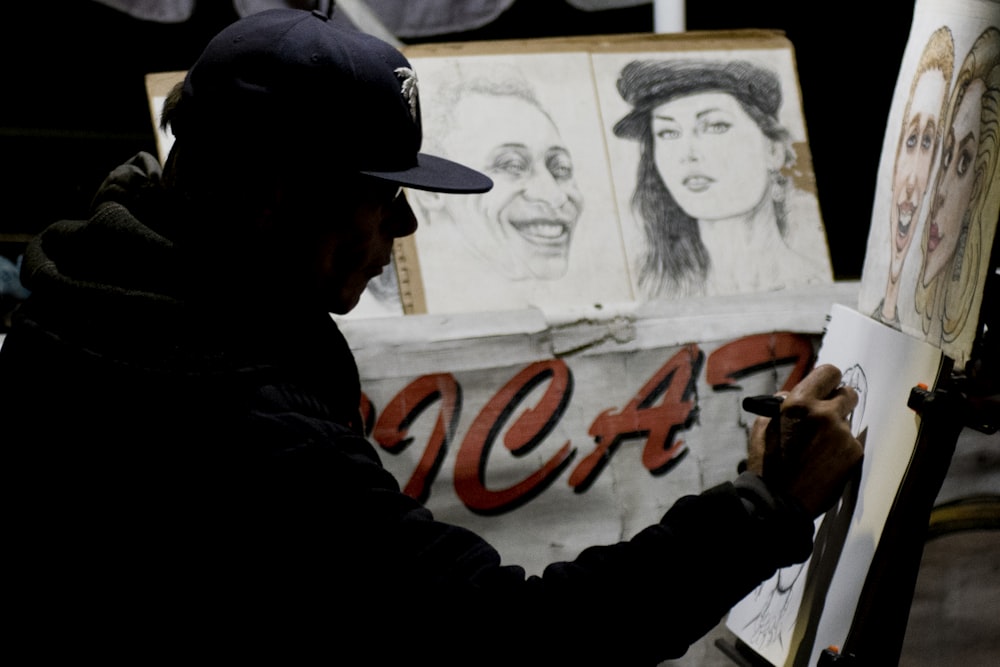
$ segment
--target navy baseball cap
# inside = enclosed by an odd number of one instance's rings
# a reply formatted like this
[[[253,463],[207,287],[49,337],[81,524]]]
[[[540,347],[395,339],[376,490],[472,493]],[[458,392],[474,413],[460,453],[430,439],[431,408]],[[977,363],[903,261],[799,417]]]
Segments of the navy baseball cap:
[[[171,130],[179,140],[188,134],[230,131],[239,128],[281,135],[284,141],[300,141],[329,153],[330,160],[340,167],[406,187],[445,193],[478,193],[488,191],[494,183],[488,176],[454,161],[420,152],[422,133],[417,78],[409,62],[396,47],[349,24],[343,25],[321,12],[287,8],[260,11],[233,22],[212,39],[185,76],[179,114],[171,123]]]

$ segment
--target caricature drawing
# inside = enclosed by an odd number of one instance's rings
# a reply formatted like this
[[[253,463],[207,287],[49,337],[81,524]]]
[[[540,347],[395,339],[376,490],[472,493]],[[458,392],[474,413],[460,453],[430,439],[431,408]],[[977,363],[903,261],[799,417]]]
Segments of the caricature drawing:
[[[477,76],[457,77],[439,89],[440,113],[427,123],[437,131],[428,143],[453,159],[474,165],[495,180],[492,191],[477,195],[452,196],[421,192],[412,195],[430,226],[451,225],[467,256],[510,281],[559,279],[566,274],[572,241],[583,206],[583,195],[576,180],[572,155],[550,114],[543,108],[528,81],[511,69],[496,67]]]
[[[783,99],[781,81],[773,71],[745,60],[668,59],[631,61],[622,68],[616,86],[621,97],[633,108],[612,127],[615,136],[639,142],[639,165],[631,206],[643,227],[646,249],[637,263],[638,286],[648,298],[756,292],[829,282],[833,279],[821,232],[810,249],[795,241],[799,223],[816,209],[815,196],[792,186],[788,174],[797,160],[787,129],[778,121]]]
[[[495,186],[486,194],[452,195],[412,190],[407,193],[420,227],[413,240],[426,313],[503,311],[533,307],[548,313],[635,300],[608,166],[599,111],[588,88],[593,85],[588,53],[478,53],[461,58],[436,54],[413,60],[420,78],[425,149],[472,166],[491,177]]]
[[[940,147],[944,112],[954,65],[954,43],[950,29],[943,25],[932,33],[923,50],[911,83],[900,126],[891,181],[891,200],[888,212],[889,232],[889,264],[884,296],[872,314],[872,318],[897,329],[901,328],[898,305],[903,267],[922,214],[925,210],[925,200],[934,196],[927,192]]]
[[[812,556],[806,563],[807,569],[801,603],[794,623],[795,631],[796,661],[792,664],[806,664],[812,653],[819,624],[833,577],[838,567],[855,513],[862,511],[861,476],[859,473],[847,486],[837,504],[826,512],[817,530]],[[856,390],[859,402],[848,418],[851,424],[851,433],[863,441],[866,440],[867,425],[864,418],[869,393],[868,380],[863,367],[858,363],[844,369],[842,383]]]
[[[745,623],[743,628],[749,641],[759,649],[774,645],[787,649],[797,645],[799,653],[808,658],[828,587],[836,568],[859,496],[860,479],[855,479],[845,491],[839,502],[827,512],[819,523],[812,556],[806,562],[779,569],[775,576],[760,585],[753,594],[754,605],[760,606],[758,612]],[[858,395],[858,404],[849,416],[852,432],[857,438],[865,429],[864,415],[868,396],[868,379],[861,364],[854,364],[844,369],[842,383],[855,389]]]
[[[924,333],[930,342],[953,343],[968,329],[968,320],[976,299],[981,297],[982,279],[996,229],[999,195],[997,169],[1000,144],[1000,30],[991,26],[979,35],[958,69],[948,105],[940,163],[927,223],[923,232],[921,245],[923,260],[914,299]]]
[[[793,594],[807,563],[802,563],[780,569],[772,579],[759,585],[752,594],[755,606],[759,606],[759,611],[743,626],[747,640],[753,646],[762,646],[777,645],[784,648],[794,627],[795,613],[798,607],[798,596]]]

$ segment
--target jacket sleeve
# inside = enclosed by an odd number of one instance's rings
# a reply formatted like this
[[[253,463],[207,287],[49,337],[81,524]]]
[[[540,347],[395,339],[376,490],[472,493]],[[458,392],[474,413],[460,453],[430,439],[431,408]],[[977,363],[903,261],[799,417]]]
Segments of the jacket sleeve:
[[[720,621],[728,609],[781,567],[807,559],[811,551],[813,522],[795,506],[772,496],[761,480],[750,473],[697,495],[683,497],[658,521],[624,542],[587,548],[572,561],[551,563],[540,576],[527,576],[520,566],[503,564],[496,549],[470,530],[437,521],[427,509],[401,492],[395,479],[382,467],[372,445],[362,437],[321,421],[305,423],[301,415],[277,417],[283,432],[313,433],[306,443],[281,449],[267,475],[281,478],[269,532],[296,554],[295,582],[301,599],[328,596],[352,608],[351,620],[337,622],[338,634],[372,642],[387,662],[427,654],[437,664],[650,665],[679,656]],[[379,636],[393,637],[393,642],[379,642]]]

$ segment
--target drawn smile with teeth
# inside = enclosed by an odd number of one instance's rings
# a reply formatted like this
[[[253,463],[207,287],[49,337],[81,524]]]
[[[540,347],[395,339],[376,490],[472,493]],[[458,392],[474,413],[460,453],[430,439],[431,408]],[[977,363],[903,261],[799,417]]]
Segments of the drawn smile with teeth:
[[[908,235],[915,208],[910,202],[903,202],[897,206],[898,213],[897,230],[897,240],[901,241],[905,239]]]
[[[549,243],[562,240],[569,235],[569,226],[564,223],[550,220],[533,220],[517,222],[511,221],[511,225],[518,233],[529,241],[544,242]]]

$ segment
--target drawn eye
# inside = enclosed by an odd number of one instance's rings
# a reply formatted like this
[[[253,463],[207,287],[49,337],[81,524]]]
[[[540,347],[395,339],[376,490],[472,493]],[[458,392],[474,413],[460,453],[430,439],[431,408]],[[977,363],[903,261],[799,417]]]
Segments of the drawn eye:
[[[680,131],[674,128],[662,128],[656,131],[656,138],[663,140],[675,140],[679,138],[681,134]]]
[[[565,152],[551,156],[548,160],[546,165],[549,171],[557,181],[564,181],[569,180],[573,177],[574,171],[572,162],[569,156]]]
[[[492,171],[506,174],[515,177],[520,177],[527,173],[530,167],[530,162],[524,156],[517,152],[513,151],[507,151],[495,156],[492,166]]]
[[[931,131],[927,131],[922,135],[921,140],[921,149],[925,151],[930,149],[933,144],[933,134]]]
[[[945,149],[942,154],[942,168],[947,169],[950,165],[954,155],[954,138],[950,134]]]
[[[912,149],[916,147],[917,141],[917,133],[910,133],[906,138],[905,145],[908,149]]]
[[[732,124],[726,121],[714,121],[706,124],[703,130],[706,134],[723,134],[731,130]]]
[[[968,172],[973,160],[972,152],[968,150],[961,150],[958,155],[958,161],[956,167],[956,173],[959,175],[964,175]]]

